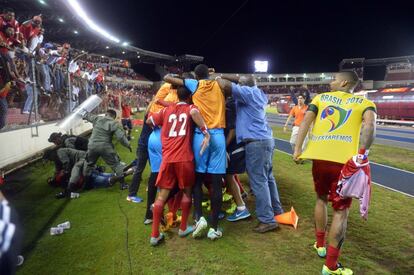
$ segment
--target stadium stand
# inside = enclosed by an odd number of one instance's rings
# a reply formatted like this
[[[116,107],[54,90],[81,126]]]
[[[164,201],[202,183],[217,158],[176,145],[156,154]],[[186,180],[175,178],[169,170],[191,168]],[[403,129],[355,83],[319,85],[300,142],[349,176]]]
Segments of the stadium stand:
[[[150,99],[152,83],[143,76],[133,71],[128,61],[89,53],[74,48],[68,43],[43,43],[47,39],[44,35],[45,30],[42,25],[43,16],[36,16],[19,24],[12,9],[6,9],[0,16],[0,56],[1,60],[0,75],[0,129],[12,129],[19,125],[26,125],[35,122],[45,122],[61,119],[90,95],[98,94],[103,97],[104,103],[100,111],[104,108],[111,107],[121,108],[118,103],[121,100],[128,100],[136,108],[142,107]]]

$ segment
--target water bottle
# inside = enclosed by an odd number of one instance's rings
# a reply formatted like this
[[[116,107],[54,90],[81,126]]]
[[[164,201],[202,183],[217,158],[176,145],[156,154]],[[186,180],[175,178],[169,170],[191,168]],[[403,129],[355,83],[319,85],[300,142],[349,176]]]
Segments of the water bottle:
[[[69,221],[62,223],[57,225],[57,227],[65,229],[70,229],[71,226]]]
[[[50,230],[50,235],[58,235],[63,234],[64,230],[63,228],[57,227],[52,227]]]

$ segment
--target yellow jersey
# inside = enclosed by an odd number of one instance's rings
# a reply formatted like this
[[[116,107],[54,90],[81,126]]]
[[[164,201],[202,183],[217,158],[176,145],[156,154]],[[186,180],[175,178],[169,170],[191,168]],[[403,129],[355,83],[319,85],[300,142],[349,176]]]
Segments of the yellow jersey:
[[[211,129],[216,128],[226,128],[225,119],[225,100],[224,95],[217,81],[213,80],[201,80],[185,79],[184,84],[192,93],[192,99],[193,103],[197,106],[200,112],[206,123],[207,127]]]
[[[316,115],[310,139],[305,150],[299,158],[325,160],[340,163],[345,163],[353,156],[357,154],[358,149],[363,115],[365,111],[370,110],[376,111],[376,107],[373,102],[363,97],[340,91],[318,94],[312,101],[308,108],[308,111],[313,111]]]
[[[177,92],[175,89],[171,89],[171,84],[167,83],[164,83],[159,89],[153,99],[154,102],[158,100],[162,100],[176,103],[178,100]],[[158,112],[164,108],[161,104],[153,103],[149,109],[149,113],[154,113]]]

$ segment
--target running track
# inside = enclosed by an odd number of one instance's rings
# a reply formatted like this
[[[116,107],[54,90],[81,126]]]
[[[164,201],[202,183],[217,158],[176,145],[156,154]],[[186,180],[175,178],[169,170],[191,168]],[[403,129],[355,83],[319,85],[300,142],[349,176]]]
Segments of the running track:
[[[383,187],[406,195],[414,198],[414,173],[396,168],[372,162],[370,162],[372,178],[373,183],[379,185]],[[278,138],[275,138],[276,149],[287,154],[292,154],[292,150],[289,142]]]

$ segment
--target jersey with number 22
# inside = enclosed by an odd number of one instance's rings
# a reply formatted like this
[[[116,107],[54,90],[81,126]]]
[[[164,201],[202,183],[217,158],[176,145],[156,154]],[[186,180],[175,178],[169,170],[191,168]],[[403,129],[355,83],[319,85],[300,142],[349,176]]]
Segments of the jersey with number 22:
[[[192,161],[194,158],[192,147],[193,124],[190,112],[193,109],[197,109],[196,105],[191,105],[181,102],[168,106],[159,112],[152,115],[152,121],[154,125],[162,127],[161,130],[162,152],[162,161],[170,163],[175,162],[179,162]]]

